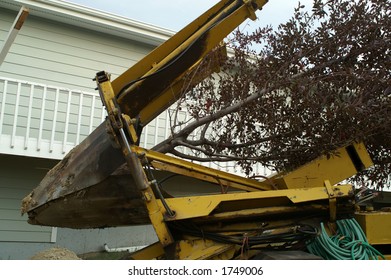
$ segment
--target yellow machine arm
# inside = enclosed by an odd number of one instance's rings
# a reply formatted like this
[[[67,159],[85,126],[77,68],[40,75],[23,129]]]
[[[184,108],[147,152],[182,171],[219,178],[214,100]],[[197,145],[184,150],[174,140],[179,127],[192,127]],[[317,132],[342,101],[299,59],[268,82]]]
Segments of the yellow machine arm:
[[[102,96],[102,100],[110,109],[109,113],[112,117],[110,127],[119,120],[118,115],[119,111],[127,116],[127,122],[133,124],[127,127],[134,141],[139,135],[139,130],[179,98],[185,75],[191,73],[210,50],[218,46],[223,38],[247,18],[255,19],[255,11],[261,8],[268,1],[264,0],[225,0],[219,2],[140,61],[112,82],[110,82],[109,75],[103,72],[97,74],[97,81],[100,88],[110,92],[110,96]],[[70,152],[44,179],[34,193],[29,203],[25,203],[22,212],[30,212],[34,209],[56,199],[63,197],[97,184],[105,180],[119,167],[125,162],[124,158],[120,150],[113,147],[112,137],[116,133],[109,135],[106,131],[106,122],[97,127],[87,138]],[[57,187],[55,193],[46,191],[55,185]],[[196,81],[206,77],[196,77]],[[113,116],[117,115],[117,121]]]
[[[256,19],[255,11],[261,8],[268,1],[264,0],[226,0],[219,2],[144,58],[112,82],[113,92],[123,113],[127,114],[131,118],[138,118],[143,126],[147,124],[170,105],[177,100],[182,88],[184,75],[192,71],[203,58],[213,49],[221,43],[223,39],[247,18]]]

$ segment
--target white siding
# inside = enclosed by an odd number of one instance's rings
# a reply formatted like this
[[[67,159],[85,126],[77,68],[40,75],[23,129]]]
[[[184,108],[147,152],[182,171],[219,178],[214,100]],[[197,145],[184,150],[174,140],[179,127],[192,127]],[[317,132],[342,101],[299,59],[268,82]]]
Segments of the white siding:
[[[0,216],[1,220],[0,225],[0,242],[14,241],[21,242],[52,242],[52,228],[48,227],[34,226],[27,223],[27,217],[20,214],[20,208],[22,199],[38,184],[44,175],[56,162],[41,159],[27,158],[3,155],[0,155]]]
[[[94,91],[95,85],[92,79],[96,72],[103,70],[110,72],[114,78],[120,74],[152,50],[154,46],[150,46],[108,35],[42,19],[33,16],[29,16],[15,40],[4,62],[0,68],[0,75],[12,78],[32,81],[61,87],[86,91]],[[0,10],[0,41],[4,40],[16,14],[7,10]]]

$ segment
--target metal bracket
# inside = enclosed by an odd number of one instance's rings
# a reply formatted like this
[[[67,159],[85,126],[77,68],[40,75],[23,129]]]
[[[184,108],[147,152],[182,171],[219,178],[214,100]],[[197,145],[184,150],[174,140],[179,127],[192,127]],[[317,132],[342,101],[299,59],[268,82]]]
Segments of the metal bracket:
[[[103,104],[106,108],[108,115],[107,127],[107,131],[114,143],[114,147],[121,147],[122,142],[126,143],[128,138],[132,144],[137,143],[138,137],[136,130],[134,126],[136,124],[136,120],[131,119],[129,116],[122,113],[114,93],[110,80],[110,75],[106,72],[102,71],[97,73],[95,79],[94,79],[97,83],[101,99]],[[128,137],[124,137],[127,133]]]
[[[329,203],[330,221],[331,223],[335,223],[336,222],[337,206],[336,193],[335,195],[334,189],[329,180],[325,180],[324,183],[324,185],[327,191],[329,198]]]
[[[257,8],[258,10],[258,5],[252,0],[244,0],[243,2],[245,3],[249,12],[249,18],[254,21],[257,19],[256,12]]]

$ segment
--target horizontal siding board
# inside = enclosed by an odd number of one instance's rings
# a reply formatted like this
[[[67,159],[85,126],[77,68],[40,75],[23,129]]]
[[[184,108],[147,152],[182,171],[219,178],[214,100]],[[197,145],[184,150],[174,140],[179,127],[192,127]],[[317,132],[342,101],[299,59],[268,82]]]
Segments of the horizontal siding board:
[[[91,50],[84,50],[73,46],[65,47],[55,42],[50,42],[51,45],[46,45],[44,49],[42,46],[42,40],[26,38],[29,41],[25,43],[19,42],[14,44],[10,53],[28,56],[34,58],[52,61],[56,62],[63,61],[63,64],[80,67],[86,69],[91,73],[102,68],[102,64],[107,61],[110,65],[112,71],[120,73],[127,69],[124,64],[124,61],[128,61],[129,66],[133,65],[139,58],[132,56],[123,58],[108,54],[102,54],[92,53]],[[55,51],[52,49],[59,48]],[[36,46],[33,46],[35,42]]]
[[[91,49],[91,45],[97,45],[94,49],[96,52],[103,53],[114,53],[114,55],[119,56],[118,51],[127,51],[136,54],[145,54],[145,49],[151,49],[152,47],[145,44],[127,39],[111,36],[110,35],[82,28],[75,29],[74,26],[43,19],[32,16],[26,23],[21,30],[21,34],[26,34],[32,36],[31,34],[40,34],[41,37],[36,38],[43,38],[59,42],[68,45],[76,45],[81,47],[79,48]]]
[[[17,187],[12,188],[12,186],[10,187],[1,187],[0,192],[1,190],[0,195],[2,198],[11,199],[19,199],[20,201],[28,194],[30,189],[15,188]]]
[[[26,218],[22,216],[21,215],[20,210],[20,206],[19,209],[0,209],[0,216],[2,220],[0,224],[0,230],[5,230],[14,227],[11,227],[12,223],[15,222],[20,222],[24,224],[27,223]],[[5,227],[4,224],[8,225],[8,227]]]
[[[35,185],[35,181],[41,178],[43,173],[41,169],[38,173],[39,174],[29,174],[21,173],[17,168],[15,169],[4,167],[1,175],[1,179],[2,187],[7,187],[25,189]],[[33,172],[37,170],[35,166],[30,166],[31,172]],[[15,173],[19,173],[18,177]]]
[[[34,177],[30,176],[27,178],[23,173],[23,176],[18,176],[21,178],[12,177],[4,175],[2,175],[0,189],[5,188],[19,190],[28,190],[32,188],[30,187],[36,187],[35,181],[41,178],[41,176],[38,176]],[[14,173],[18,170],[11,170],[10,173]],[[32,167],[32,169],[36,169],[34,168]]]
[[[91,91],[95,86],[90,77],[85,77],[85,78],[72,74],[57,72],[52,73],[48,70],[39,67],[39,65],[33,66],[25,66],[27,65],[13,63],[6,60],[2,63],[1,72],[5,75],[11,78],[29,80],[44,83],[50,84],[56,86],[67,88],[76,88],[87,91]]]
[[[8,188],[22,190],[22,191],[27,190],[32,190],[32,188],[35,188],[40,181],[50,169],[54,167],[55,164],[49,167],[45,166],[41,166],[38,163],[29,167],[25,167],[21,166],[12,168],[12,166],[8,167],[10,168],[1,167],[2,169],[0,173],[0,191],[4,188]],[[8,175],[11,174],[15,175],[13,178],[9,178],[13,175]],[[19,176],[20,182],[17,182]],[[37,173],[33,175],[29,173]],[[26,171],[28,168],[28,174]],[[8,173],[7,176],[4,174]],[[2,160],[2,155],[0,161]]]
[[[51,238],[51,232],[42,232],[32,231],[28,232],[28,231],[24,232],[18,231],[0,231],[0,241],[5,242],[50,242]],[[28,238],[25,237],[28,236]]]
[[[55,22],[30,15],[20,31],[17,40],[19,40],[21,36],[28,36],[52,41],[56,41],[66,46],[69,45],[75,45],[85,49],[91,49],[91,45],[95,45],[94,52],[103,53],[110,53],[114,56],[119,56],[124,52],[128,52],[136,55],[143,56],[154,47],[134,41],[112,36],[94,31],[83,29],[85,28],[75,28],[74,26]],[[16,15],[11,11],[5,10],[0,12],[0,29],[7,33]],[[127,56],[123,56],[123,58],[127,58]]]
[[[50,242],[52,227],[47,227],[35,226],[28,224],[26,215],[22,216],[20,210],[22,199],[32,191],[39,183],[47,172],[54,166],[57,161],[52,161],[41,159],[1,155],[0,158],[0,241],[11,241],[15,242],[19,241],[32,242]]]
[[[51,227],[42,227],[44,226],[31,225],[27,223],[27,220],[13,220],[15,221],[9,220],[4,220],[0,225],[0,231],[10,231],[10,229],[18,229],[18,231],[25,232],[47,233],[51,233]]]
[[[6,37],[11,26],[12,26],[13,20],[9,14],[8,13],[4,13],[4,11],[0,11],[0,40],[5,40]]]
[[[20,204],[20,199],[8,199],[2,198],[0,195],[0,209],[3,210],[19,210],[20,208],[21,207],[17,205]]]
[[[89,78],[90,81],[92,81],[93,75],[101,69],[93,69],[80,66],[83,64],[77,64],[63,63],[59,66],[58,60],[50,57],[52,53],[48,52],[46,58],[42,58],[31,56],[27,56],[23,54],[16,53],[9,53],[7,56],[7,61],[12,61],[13,64],[19,65],[23,65],[29,67],[33,69],[44,69],[50,71],[55,75],[68,73],[69,77],[73,77],[76,79],[79,77]]]
[[[136,42],[94,32],[87,31],[83,29],[76,29],[64,24],[57,24],[52,22],[41,20],[35,17],[30,17],[19,33],[6,58],[1,71],[15,78],[20,78],[20,76],[50,84],[61,85],[71,88],[89,89],[90,90],[96,86],[91,80],[97,71],[105,70],[111,73],[114,78],[122,73],[137,61],[146,55],[153,48]],[[40,69],[45,70],[44,73]]]
[[[6,124],[11,124],[10,121],[13,122],[13,120],[15,112],[15,108],[16,108],[15,104],[11,104],[6,102],[5,104],[6,104],[5,108],[4,109],[4,115],[8,116],[10,117],[8,118],[12,120],[6,120],[3,122]]]
[[[48,161],[44,159],[40,159],[32,158],[27,157],[23,158],[26,162],[20,162],[20,164],[15,164],[14,160],[11,155],[11,161],[10,156],[6,155],[0,155],[0,172],[1,178],[10,178],[25,179],[32,183],[39,178],[41,178],[47,171],[52,168],[55,161]]]

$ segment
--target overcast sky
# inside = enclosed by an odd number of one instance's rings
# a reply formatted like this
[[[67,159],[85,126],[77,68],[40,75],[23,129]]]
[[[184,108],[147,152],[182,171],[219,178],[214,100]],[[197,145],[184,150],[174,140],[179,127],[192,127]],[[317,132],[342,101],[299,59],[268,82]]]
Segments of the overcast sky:
[[[120,15],[135,20],[140,21],[176,31],[178,31],[215,4],[219,0],[147,0],[135,1],[113,0],[67,0],[67,1],[110,13]],[[293,8],[297,6],[299,0],[269,0],[262,10],[257,12],[258,20],[255,22],[248,21],[242,28],[246,25],[250,25],[249,30],[257,26],[263,26],[270,24],[274,27],[290,18],[293,13]],[[307,8],[311,8],[312,0],[300,0],[300,3],[304,4]]]

